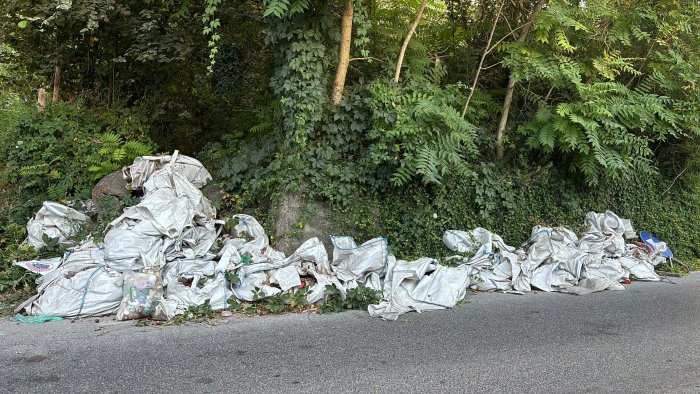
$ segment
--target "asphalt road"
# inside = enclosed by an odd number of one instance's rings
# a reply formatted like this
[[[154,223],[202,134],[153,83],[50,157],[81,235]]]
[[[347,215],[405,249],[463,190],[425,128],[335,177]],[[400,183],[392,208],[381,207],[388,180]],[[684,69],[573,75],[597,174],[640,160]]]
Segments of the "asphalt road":
[[[271,392],[665,392],[700,392],[700,273],[675,280],[679,283],[634,283],[621,292],[610,291],[586,296],[534,293],[523,296],[479,293],[470,295],[470,302],[455,310],[407,314],[394,323],[368,317],[365,312],[349,312],[327,316],[312,314],[220,319],[208,324],[162,327],[137,327],[131,322],[116,322],[111,319],[55,322],[36,326],[0,320],[0,392]]]

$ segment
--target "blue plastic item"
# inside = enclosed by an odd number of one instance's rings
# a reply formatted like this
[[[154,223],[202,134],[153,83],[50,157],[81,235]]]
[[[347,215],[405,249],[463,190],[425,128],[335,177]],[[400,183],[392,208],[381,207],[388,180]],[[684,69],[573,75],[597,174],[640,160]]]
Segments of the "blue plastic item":
[[[41,323],[57,321],[63,320],[63,318],[59,316],[40,315],[32,316],[24,316],[17,313],[11,320],[22,323],[40,324]]]
[[[655,244],[662,242],[662,241],[649,232],[645,231],[640,231],[640,237],[645,244],[649,246],[655,251]],[[672,259],[674,256],[671,250],[667,247],[665,251],[661,253],[661,256],[666,257],[664,258]]]

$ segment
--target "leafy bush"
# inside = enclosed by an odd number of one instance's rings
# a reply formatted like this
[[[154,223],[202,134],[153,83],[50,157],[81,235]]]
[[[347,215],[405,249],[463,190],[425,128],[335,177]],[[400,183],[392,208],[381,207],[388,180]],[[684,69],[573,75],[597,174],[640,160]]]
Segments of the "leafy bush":
[[[75,103],[61,103],[49,106],[44,113],[38,113],[36,106],[15,102],[0,114],[0,210],[0,291],[27,287],[35,278],[22,269],[12,266],[12,262],[41,257],[41,252],[20,244],[26,236],[26,223],[44,200],[60,201],[91,198],[91,189],[101,177],[133,161],[134,157],[152,153],[155,147],[146,136],[146,128],[137,118],[125,111],[94,111]],[[96,220],[98,225],[109,219],[106,212]]]
[[[391,177],[391,184],[399,186],[407,185],[413,177],[417,177],[425,184],[437,184],[445,176],[452,173],[468,177],[472,172],[466,159],[478,155],[474,144],[476,128],[462,118],[455,106],[462,100],[461,85],[455,85],[443,87],[401,88],[381,83],[373,83],[369,88],[372,98],[371,103],[373,126],[369,134],[371,139],[370,154],[375,166],[388,165],[395,170]]]
[[[332,219],[337,222],[338,233],[351,235],[358,239],[368,239],[381,235],[388,239],[391,250],[397,257],[409,259],[425,256],[440,258],[453,254],[442,244],[442,235],[447,228],[469,230],[481,226],[501,235],[508,244],[517,247],[529,238],[533,225],[567,226],[577,232],[584,230],[582,224],[587,212],[610,210],[625,218],[631,219],[636,231],[649,230],[667,242],[678,258],[688,260],[700,257],[700,231],[695,224],[700,220],[700,195],[667,178],[657,175],[623,179],[618,181],[604,180],[597,189],[581,185],[578,180],[566,177],[566,169],[558,169],[550,166],[532,167],[522,165],[519,169],[488,166],[476,181],[453,176],[446,178],[441,185],[430,190],[419,188],[392,189],[389,193],[368,193],[355,199],[350,206],[339,209]]]
[[[340,312],[346,309],[362,310],[366,310],[369,305],[378,303],[381,299],[381,293],[377,291],[362,285],[347,290],[345,299],[343,299],[340,291],[335,284],[325,286],[326,293],[324,301],[320,306],[319,313],[325,313]]]
[[[266,296],[260,287],[253,290],[253,302],[242,302],[237,299],[235,295],[229,298],[227,302],[228,304],[227,310],[234,313],[243,312],[250,315],[265,313],[279,314],[290,311],[302,312],[307,304],[308,287],[292,289],[288,292],[278,294],[270,296]]]
[[[137,118],[124,111],[94,111],[72,103],[59,103],[46,108],[45,113],[39,113],[32,105],[24,105],[16,111],[10,119],[4,119],[0,128],[0,157],[2,161],[3,189],[9,193],[21,194],[22,204],[36,207],[42,200],[51,200],[88,198],[95,183],[103,176],[133,161],[135,157],[152,153],[155,148],[146,135],[146,128]]]
[[[11,265],[11,261],[25,261],[38,256],[37,252],[27,245],[20,245],[26,235],[26,231],[24,226],[14,223],[7,223],[0,232],[0,293],[10,290],[21,289],[28,289],[38,276],[23,268]]]
[[[538,19],[534,33],[536,40],[531,44],[516,42],[504,46],[507,55],[504,61],[518,81],[525,81],[536,90],[549,92],[540,96],[529,92],[527,98],[534,109],[519,129],[528,147],[536,154],[556,154],[576,172],[582,174],[589,185],[597,186],[603,177],[616,177],[643,172],[650,174],[656,170],[654,147],[670,139],[699,136],[700,91],[694,87],[700,76],[697,70],[700,60],[696,52],[685,47],[696,38],[697,14],[678,4],[660,6],[639,2],[624,6],[602,1],[590,2],[586,8],[570,2],[552,1]],[[668,7],[662,15],[656,7]]]

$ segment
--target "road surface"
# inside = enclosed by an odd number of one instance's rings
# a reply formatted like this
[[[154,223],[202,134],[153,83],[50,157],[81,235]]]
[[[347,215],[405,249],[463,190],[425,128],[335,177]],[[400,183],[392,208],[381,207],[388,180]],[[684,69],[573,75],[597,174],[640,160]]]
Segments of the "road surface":
[[[137,327],[131,322],[116,322],[108,318],[29,325],[0,320],[0,392],[240,392],[244,393],[267,392],[548,392],[700,392],[700,273],[675,280],[679,283],[635,283],[618,292],[609,291],[585,296],[539,293],[522,296],[491,293],[471,294],[465,307],[444,311],[407,314],[394,323],[370,317],[364,312],[349,312],[331,315],[311,314],[219,319],[210,323],[165,327]]]

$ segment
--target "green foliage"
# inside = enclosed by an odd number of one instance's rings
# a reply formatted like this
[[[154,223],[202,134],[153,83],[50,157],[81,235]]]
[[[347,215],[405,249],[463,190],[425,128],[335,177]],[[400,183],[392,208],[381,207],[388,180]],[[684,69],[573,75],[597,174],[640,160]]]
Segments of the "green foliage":
[[[369,305],[376,304],[381,301],[381,294],[380,292],[362,285],[347,290],[346,298],[344,302],[345,309],[366,310]]]
[[[308,287],[298,288],[292,289],[289,293],[289,298],[288,296],[289,303],[289,307],[293,310],[302,311],[304,307],[308,304],[307,295],[308,297]]]
[[[231,271],[226,271],[225,276],[225,278],[227,282],[230,286],[238,286],[240,283],[240,278],[235,272]]]
[[[265,309],[274,314],[280,314],[287,310],[286,302],[287,302],[289,298],[289,293],[281,293],[283,294],[274,295],[266,298]]]
[[[256,288],[258,287],[254,288],[252,292],[253,296],[253,301],[258,301],[262,300],[266,298],[265,294],[261,288]]]
[[[63,251],[64,251],[62,247],[59,243],[59,237],[53,238],[46,235],[47,234],[42,234],[42,240],[45,244],[41,251],[49,253],[52,255],[61,255]]]
[[[22,93],[27,93],[31,77],[28,73],[25,65],[21,64],[20,57],[21,53],[3,41],[0,45],[0,110],[3,111],[11,110],[7,107],[13,102],[20,101]]]
[[[354,47],[358,49],[361,56],[368,57],[370,53],[369,49],[369,45],[371,41],[369,34],[372,27],[372,22],[369,15],[371,4],[367,5],[368,1],[355,0],[353,4],[354,6],[353,22],[354,38],[352,43]]]
[[[392,247],[392,252],[401,258],[410,259],[428,256],[439,258],[454,254],[445,248],[441,240],[444,231],[450,229],[470,230],[477,227],[484,227],[502,236],[507,243],[516,247],[529,238],[533,225],[565,226],[577,232],[585,230],[582,225],[587,212],[610,210],[631,221],[636,231],[647,230],[666,241],[679,259],[688,260],[700,257],[700,232],[694,223],[700,219],[699,193],[658,175],[642,176],[618,180],[603,180],[599,188],[584,187],[575,179],[567,176],[567,170],[551,166],[535,167],[522,164],[518,167],[492,167],[491,172],[494,181],[502,183],[512,197],[506,198],[496,195],[486,210],[477,199],[477,191],[472,180],[456,177],[447,177],[442,185],[429,191],[419,188],[406,188],[387,194],[370,194],[356,200],[333,217],[340,228],[335,232],[351,235],[361,240],[383,234]]]
[[[319,130],[315,130],[309,137],[315,142],[308,147],[307,157],[290,165],[300,168],[309,184],[307,190],[310,195],[341,205],[347,204],[362,187],[381,188],[386,182],[386,175],[381,174],[373,164],[368,154],[370,121],[369,100],[361,87],[347,90],[343,101],[325,114],[323,121],[323,125]]]
[[[227,190],[238,190],[245,181],[246,187],[256,191],[265,181],[271,170],[270,165],[274,156],[277,146],[273,140],[267,140],[260,143],[252,142],[241,147],[235,156],[225,161],[221,167],[220,173],[221,180]]]
[[[311,0],[265,0],[263,1],[267,8],[263,15],[264,17],[271,16],[282,19],[284,17],[293,17],[294,15],[303,13],[310,6]]]
[[[657,265],[654,269],[658,272],[669,273],[673,274],[668,276],[683,276],[687,275],[692,272],[700,271],[700,259],[694,259],[684,262],[675,260],[671,263],[668,262]]]
[[[243,132],[237,133],[228,133],[222,136],[221,141],[210,143],[200,155],[203,162],[207,167],[214,171],[215,179],[219,180],[225,189],[238,194],[253,194],[266,187],[269,183],[271,174],[278,169],[276,165],[273,165],[279,145],[277,141],[273,126],[269,119],[274,116],[272,106],[257,112],[255,125]]]
[[[87,162],[92,164],[88,169],[93,175],[93,179],[99,179],[115,171],[119,170],[126,165],[131,164],[135,157],[151,155],[154,153],[152,145],[135,140],[124,141],[124,135],[109,132],[101,135],[97,141],[98,144],[101,144],[101,148],[85,159]]]
[[[246,314],[250,315],[254,315],[257,314],[258,310],[258,304],[252,303],[247,303],[243,304],[243,310]]]
[[[309,0],[296,0],[291,3],[286,0],[268,2],[268,9],[265,15],[276,15],[267,32],[266,43],[273,47],[277,66],[271,80],[270,85],[279,98],[281,126],[284,131],[284,143],[305,145],[308,136],[321,119],[325,105],[328,100],[325,81],[329,65],[329,56],[326,44],[326,35],[331,25],[331,21],[324,5],[302,13],[309,5]]]
[[[146,319],[142,319],[135,322],[134,326],[139,327],[146,327],[150,325],[150,321]]]
[[[185,323],[187,321],[195,320],[210,319],[214,318],[215,314],[211,306],[209,298],[201,305],[191,306],[181,315],[176,316],[172,321],[172,323],[177,325]]]
[[[48,107],[44,113],[39,113],[31,106],[24,106],[17,117],[2,125],[0,155],[3,163],[1,170],[8,190],[22,192],[23,201],[36,207],[41,201],[89,198],[94,185],[103,175],[133,161],[134,157],[154,151],[145,134],[146,130],[137,118],[125,111],[95,113],[79,104],[57,104]]]
[[[498,209],[503,209],[511,211],[517,208],[516,201],[516,196],[512,188],[513,184],[511,180],[500,171],[494,163],[482,163],[478,175],[474,181],[474,201],[478,206],[480,216],[485,219],[488,224],[491,224],[491,220],[497,213]]]
[[[340,312],[346,309],[366,310],[369,305],[378,303],[381,299],[380,292],[361,285],[351,289],[348,289],[344,300],[342,294],[335,284],[326,285],[324,302],[320,306],[319,313],[329,313]]]
[[[342,295],[339,288],[334,284],[326,285],[325,290],[325,295],[323,303],[319,306],[319,313],[323,314],[330,313],[340,312],[344,310]]]
[[[691,81],[700,81],[700,58],[695,51],[686,50],[697,37],[690,37],[700,26],[696,6],[684,7],[676,3],[659,4],[631,3],[621,6],[602,0],[586,2],[586,7],[563,1],[552,1],[538,19],[534,33],[535,40],[532,44],[518,42],[502,46],[507,53],[504,63],[519,81],[526,81],[531,87],[525,98],[538,109],[519,129],[531,151],[562,155],[573,171],[583,174],[588,185],[597,186],[603,177],[618,178],[624,174],[639,173],[649,174],[655,171],[653,145],[672,139],[700,135],[698,124],[700,96]]]
[[[221,25],[220,19],[215,17],[218,6],[221,2],[221,0],[206,0],[205,10],[202,14],[202,21],[204,25],[203,34],[210,36],[208,44],[210,51],[209,55],[210,63],[207,70],[211,73],[216,63],[216,59],[218,51],[217,43],[220,41],[221,36],[217,32],[217,30]]]
[[[31,272],[20,267],[12,265],[13,261],[26,261],[35,258],[40,257],[41,253],[35,250],[22,242],[26,234],[26,229],[23,224],[12,223],[4,220],[7,214],[6,209],[0,209],[3,216],[4,227],[0,234],[0,293],[10,290],[17,290],[30,288],[38,277],[38,275]]]
[[[476,128],[463,119],[456,107],[463,97],[460,91],[461,85],[447,86],[440,88],[416,84],[417,86],[405,88],[375,82],[370,87],[373,127],[369,134],[373,141],[370,147],[370,155],[375,165],[380,166],[387,165],[394,169],[390,181],[395,186],[406,186],[415,176],[424,184],[438,184],[445,175],[454,174],[467,177],[473,173],[467,159],[478,154],[474,143]]]
[[[228,310],[235,313],[239,312],[243,312],[250,315],[253,315],[264,312],[275,314],[280,314],[289,311],[295,311],[299,312],[303,311],[307,303],[307,298],[308,290],[305,288],[293,289],[288,292],[281,293],[270,296],[266,296],[260,287],[253,290],[253,302],[241,302],[233,295],[228,301]]]
[[[228,305],[227,310],[234,313],[241,312],[243,308],[242,304],[239,301],[235,295],[228,299],[227,304]]]
[[[0,96],[4,95],[9,84],[13,89],[12,96],[20,92],[22,101],[35,101],[37,88],[47,88],[49,100],[52,94],[51,80],[57,65],[63,70],[61,99],[71,101],[82,96],[88,108],[129,108],[138,112],[151,131],[149,136],[158,143],[163,151],[178,149],[183,153],[192,154],[222,134],[249,127],[255,119],[254,110],[269,103],[272,99],[268,84],[272,67],[270,51],[264,45],[262,14],[265,8],[260,1],[250,0],[227,2],[216,0],[202,2],[163,0],[144,1],[138,0],[99,0],[87,2],[64,2],[58,9],[54,0],[27,2],[13,0],[0,3],[0,35],[7,52],[0,50]],[[7,78],[2,77],[4,67],[13,73]],[[209,67],[211,74],[204,72]]]
[[[47,107],[45,113],[38,113],[35,106],[15,102],[8,110],[0,114],[0,220],[0,291],[27,287],[35,278],[24,269],[12,266],[12,262],[60,254],[60,247],[55,240],[44,239],[48,246],[41,251],[35,251],[20,244],[26,236],[26,223],[44,200],[62,201],[90,198],[93,186],[100,177],[132,161],[134,157],[153,151],[152,145],[145,135],[146,129],[135,116],[124,110],[97,113],[78,103],[56,104]],[[119,207],[107,207],[92,224],[80,229],[79,239],[92,233],[98,241],[106,224],[114,218]]]

